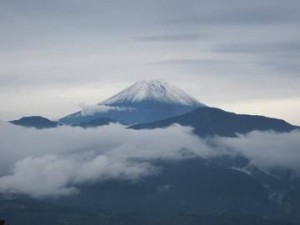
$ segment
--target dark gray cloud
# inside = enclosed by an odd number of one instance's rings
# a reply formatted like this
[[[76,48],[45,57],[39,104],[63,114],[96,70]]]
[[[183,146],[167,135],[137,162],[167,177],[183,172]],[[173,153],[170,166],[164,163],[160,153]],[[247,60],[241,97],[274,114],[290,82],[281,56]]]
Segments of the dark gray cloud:
[[[292,22],[299,22],[300,17],[297,12],[300,6],[299,2],[292,0],[285,2],[280,0],[276,1],[247,1],[249,2],[233,0],[226,1],[226,5],[220,1],[216,0],[211,2],[203,1],[188,1],[187,6],[180,8],[183,10],[178,12],[178,17],[172,21],[169,21],[177,24],[196,24],[203,25],[207,24],[212,25],[255,25],[280,24]],[[292,4],[295,7],[291,7]]]
[[[195,66],[212,65],[216,65],[222,63],[230,63],[230,61],[228,60],[219,60],[211,59],[213,60],[205,59],[171,59],[169,60],[165,60],[158,62],[153,63],[153,64],[162,65],[168,65],[166,66],[173,65],[188,65]]]
[[[242,53],[272,54],[282,54],[288,56],[292,54],[299,54],[300,52],[300,41],[295,41],[274,42],[268,41],[270,42],[247,43],[237,43],[225,44],[222,46],[217,47],[217,51],[225,52]]]
[[[148,42],[169,42],[186,41],[193,41],[201,39],[205,38],[204,37],[204,36],[197,34],[168,34],[164,35],[158,35],[146,36],[138,38],[137,41]]]
[[[183,18],[170,21],[170,23],[179,24],[187,24],[210,25],[246,25],[244,26],[253,25],[263,25],[278,24],[282,24],[290,22],[298,22],[300,19],[295,10],[291,10],[279,8],[275,8],[270,5],[265,8],[259,7],[260,6],[249,8],[243,7],[222,11],[218,11],[213,14],[209,14],[201,13],[183,17]]]
[[[257,58],[251,59],[252,63],[258,67],[266,68],[273,73],[269,76],[271,78],[273,74],[276,74],[288,76],[292,79],[297,79],[299,70],[300,52],[300,42],[297,40],[292,40],[288,41],[276,41],[278,42],[271,41],[267,41],[238,43],[227,43],[216,47],[215,50],[220,53],[242,55],[251,55]]]

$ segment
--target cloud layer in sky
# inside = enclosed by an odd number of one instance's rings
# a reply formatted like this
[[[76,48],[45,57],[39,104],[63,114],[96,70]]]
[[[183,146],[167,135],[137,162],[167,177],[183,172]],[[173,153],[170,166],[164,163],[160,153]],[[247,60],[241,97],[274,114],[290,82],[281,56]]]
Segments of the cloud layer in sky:
[[[136,181],[161,172],[163,169],[154,165],[152,160],[183,160],[196,157],[207,158],[226,155],[241,155],[249,159],[251,165],[267,172],[277,168],[282,169],[290,169],[296,176],[300,176],[300,154],[299,131],[283,134],[279,134],[267,132],[254,132],[238,138],[225,138],[201,139],[192,134],[191,128],[176,125],[167,129],[145,130],[130,130],[120,125],[111,125],[98,128],[86,129],[70,127],[62,127],[44,130],[38,130],[14,126],[6,123],[0,123],[0,192],[9,194],[20,193],[36,197],[57,196],[75,194],[80,191],[80,185],[106,181],[113,179],[121,179],[131,181]]]

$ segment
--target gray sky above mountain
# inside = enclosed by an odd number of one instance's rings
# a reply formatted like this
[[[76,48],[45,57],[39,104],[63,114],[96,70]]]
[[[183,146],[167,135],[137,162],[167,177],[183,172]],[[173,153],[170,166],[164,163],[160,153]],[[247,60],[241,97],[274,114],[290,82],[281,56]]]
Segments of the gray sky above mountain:
[[[26,115],[39,114],[54,118],[58,118],[78,110],[80,105],[99,103],[137,80],[148,79],[164,79],[185,90],[205,104],[238,112],[260,114],[279,117],[300,125],[300,78],[299,74],[300,68],[300,2],[296,0],[254,0],[250,1],[236,0],[214,0],[207,1],[201,0],[100,0],[45,0],[10,1],[0,1],[0,99],[1,103],[0,118],[7,120]]]

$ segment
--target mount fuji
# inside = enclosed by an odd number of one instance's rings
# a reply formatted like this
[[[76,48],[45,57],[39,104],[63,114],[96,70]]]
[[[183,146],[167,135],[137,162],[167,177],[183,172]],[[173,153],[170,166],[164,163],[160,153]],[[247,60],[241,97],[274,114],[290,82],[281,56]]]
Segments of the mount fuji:
[[[189,95],[182,90],[162,80],[155,80],[145,81],[146,80],[137,82],[110,98],[92,107],[88,107],[80,111],[59,119],[61,123],[74,125],[83,123],[87,123],[96,119],[103,118],[107,118],[127,124],[134,124],[150,122],[168,118],[186,113],[198,108],[206,106],[193,97]]]
[[[42,220],[44,225],[61,224],[80,224],[93,225],[97,224],[120,225],[166,225],[199,225],[203,224],[218,225],[295,225],[300,223],[300,179],[294,175],[293,171],[280,166],[266,172],[252,163],[260,158],[253,159],[241,154],[233,154],[236,150],[232,149],[232,154],[212,157],[189,156],[172,160],[162,157],[157,159],[132,157],[126,162],[130,165],[138,160],[159,169],[151,175],[130,181],[124,179],[108,179],[98,183],[96,179],[88,183],[81,183],[80,190],[77,195],[70,195],[63,198],[31,200],[27,198],[14,199],[0,196],[0,217],[8,218],[14,224],[20,225],[37,224]],[[136,133],[146,129],[166,128],[175,124],[192,128],[194,134],[198,136],[205,143],[213,148],[215,144],[214,140],[234,141],[241,144],[240,134],[246,134],[253,131],[265,131],[273,133],[287,133],[300,128],[280,119],[254,115],[238,114],[207,106],[201,103],[181,90],[161,80],[139,81],[111,98],[96,105],[62,118],[59,122],[37,116],[25,117],[10,122],[16,125],[40,129],[62,127],[66,124],[77,129],[96,127],[116,123],[123,123],[125,129],[134,129],[135,139],[140,137]],[[269,149],[258,146],[254,151],[265,151],[269,154],[274,154]],[[149,147],[153,146],[151,141],[159,142],[162,138],[149,138]],[[88,170],[99,167],[89,163]],[[112,133],[109,139],[116,140],[115,133]],[[55,169],[57,164],[51,162]],[[286,153],[274,156],[280,157]],[[80,145],[80,149],[87,146]],[[53,130],[50,134],[57,131]]]

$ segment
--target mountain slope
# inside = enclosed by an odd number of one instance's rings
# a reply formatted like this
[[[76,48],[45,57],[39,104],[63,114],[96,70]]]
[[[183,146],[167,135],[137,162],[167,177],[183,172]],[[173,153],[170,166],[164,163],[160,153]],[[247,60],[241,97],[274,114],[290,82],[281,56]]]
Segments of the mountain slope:
[[[251,216],[247,215],[239,216],[231,216],[186,214],[180,213],[163,217],[145,218],[143,216],[132,213],[122,214],[111,213],[97,208],[86,208],[70,206],[62,206],[58,204],[53,204],[48,202],[25,199],[0,199],[0,211],[1,209],[0,222],[3,217],[8,222],[5,224],[22,225],[42,224],[44,225],[100,225],[152,225],[203,225],[207,224],[212,225],[230,225],[234,224],[243,225],[292,225],[291,223],[285,222],[279,222],[257,216]]]
[[[179,124],[185,126],[190,126],[194,128],[194,133],[202,137],[211,136],[216,136],[214,135],[229,137],[235,137],[237,133],[244,134],[256,130],[262,131],[271,130],[279,132],[289,132],[295,129],[299,128],[288,123],[282,120],[265,117],[261,116],[251,115],[244,115],[227,112],[217,108],[203,107],[204,108],[199,108],[191,112],[164,120],[149,123],[134,125],[128,128],[135,129],[147,129],[162,128],[167,127],[173,124]]]
[[[250,163],[248,160],[239,157],[235,158],[230,157],[207,159],[196,158],[185,160],[166,161],[160,160],[154,163],[160,168],[160,172],[137,181],[115,180],[109,180],[105,182],[89,184],[83,184],[80,188],[80,193],[62,198],[52,199],[40,199],[36,202],[25,198],[20,202],[11,198],[0,199],[0,215],[12,224],[19,225],[36,224],[41,221],[45,224],[105,224],[110,225],[114,224],[133,225],[143,224],[154,225],[188,225],[208,224],[213,225],[235,224],[244,225],[265,224],[276,225],[291,224],[277,221],[287,221],[296,223],[300,221],[299,215],[300,209],[293,201],[299,196],[299,179],[288,179],[284,176],[276,176],[266,173],[264,178],[256,173],[250,175],[235,168],[242,168]],[[270,196],[280,196],[280,202]],[[274,188],[274,182],[277,183]]]
[[[185,93],[184,91],[173,86],[164,81],[158,80],[151,80],[149,81],[141,81],[136,83],[110,98],[93,107],[93,110],[83,110],[60,119],[60,122],[67,124],[79,124],[83,122],[88,122],[99,117],[106,117],[127,124],[133,124],[149,122],[168,118],[174,116],[186,113],[200,107],[204,107],[205,105],[199,102],[194,98]]]
[[[66,199],[59,199],[57,203],[61,204],[80,205],[84,207],[97,208],[101,208],[111,212],[125,214],[134,212],[137,215],[142,215],[150,219],[163,217],[176,214],[184,214],[226,216],[245,216],[250,215],[272,219],[294,222],[299,222],[299,208],[292,204],[292,200],[299,192],[294,195],[290,189],[295,189],[299,190],[299,180],[291,180],[278,178],[265,174],[269,179],[273,179],[281,185],[288,186],[283,189],[278,191],[273,186],[273,181],[264,181],[254,175],[250,175],[236,169],[232,169],[232,167],[243,167],[249,163],[249,161],[228,157],[227,159],[219,158],[219,162],[215,159],[204,159],[198,158],[181,161],[158,161],[156,165],[161,168],[159,173],[142,179],[137,182],[131,182],[119,180],[113,180],[98,184],[81,186],[81,190],[80,194]],[[281,204],[269,196],[274,194],[279,196],[283,193]],[[223,165],[224,160],[229,160],[231,164]],[[174,224],[166,222],[161,224]],[[180,224],[186,224],[183,220]]]
[[[49,119],[39,116],[31,116],[29,117],[23,117],[17,120],[10,121],[12,124],[26,127],[30,127],[40,129],[51,128],[56,127],[62,125],[58,122],[49,120]]]
[[[0,217],[6,219],[11,224],[17,225],[38,224],[42,221],[46,225],[50,224],[73,225],[81,224],[92,225],[96,224],[119,225],[166,225],[197,225],[201,224],[218,225],[230,225],[234,224],[243,225],[281,225],[289,223],[275,221],[287,221],[299,224],[300,219],[299,215],[300,209],[293,201],[299,197],[300,184],[298,179],[289,179],[285,176],[276,176],[260,171],[265,177],[256,173],[250,175],[235,168],[242,168],[249,164],[248,160],[239,157],[234,159],[230,156],[211,159],[196,158],[185,160],[166,161],[160,160],[154,163],[160,168],[160,172],[137,181],[115,180],[109,180],[101,183],[83,184],[79,193],[61,198],[32,200],[23,196],[13,196],[17,199],[0,195]],[[271,196],[280,196],[280,202]]]

